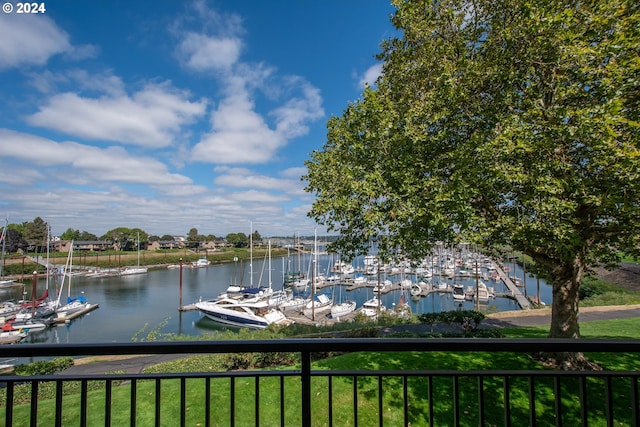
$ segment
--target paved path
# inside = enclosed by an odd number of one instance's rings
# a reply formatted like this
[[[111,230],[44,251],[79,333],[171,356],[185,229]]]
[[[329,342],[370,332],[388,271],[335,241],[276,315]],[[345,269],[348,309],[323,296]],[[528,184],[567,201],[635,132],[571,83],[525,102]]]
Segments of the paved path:
[[[136,356],[119,360],[99,361],[76,365],[59,373],[73,375],[92,375],[118,371],[129,373],[140,373],[147,367],[188,356],[184,354]],[[502,312],[489,314],[481,324],[492,327],[508,327],[519,326],[523,327],[532,326],[550,326],[551,308],[535,310]],[[640,305],[631,305],[627,306],[584,307],[580,309],[580,322],[629,318],[640,318]],[[406,331],[417,333],[430,331],[431,327],[425,324],[413,324],[383,329],[387,333]]]
[[[483,322],[491,325],[497,327],[528,326],[550,326],[551,318],[551,308],[523,311],[511,311],[489,314]],[[599,320],[607,320],[640,317],[640,305],[628,305],[623,306],[614,306],[586,307],[580,308],[579,321],[584,322]]]

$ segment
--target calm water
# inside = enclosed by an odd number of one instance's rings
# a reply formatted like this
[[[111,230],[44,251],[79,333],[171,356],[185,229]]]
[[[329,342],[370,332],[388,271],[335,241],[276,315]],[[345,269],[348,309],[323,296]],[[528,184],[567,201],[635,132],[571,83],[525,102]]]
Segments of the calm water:
[[[93,278],[73,277],[72,282],[72,296],[83,294],[90,303],[99,304],[99,308],[65,325],[54,326],[46,330],[29,336],[27,343],[61,343],[130,342],[134,337],[145,338],[150,331],[198,336],[220,330],[220,326],[204,317],[197,311],[180,312],[180,269],[160,269],[140,275],[106,278]],[[182,268],[182,304],[187,305],[199,300],[214,298],[234,282],[250,285],[249,262],[211,266],[206,268]],[[454,310],[457,305],[449,293],[435,293],[413,301],[405,290],[405,301],[409,302],[414,313]],[[310,256],[296,257],[272,258],[271,265],[271,281],[273,289],[282,289],[283,272],[289,269],[298,271],[298,263],[303,271],[308,271]],[[368,288],[347,292],[345,287],[337,286],[333,289],[328,286],[318,292],[333,293],[336,299],[355,299],[359,306],[374,295],[372,289]],[[253,260],[253,285],[269,286],[268,260]],[[515,302],[506,298],[496,298],[480,308],[485,311],[502,311],[520,309]],[[22,298],[22,287],[0,291],[0,300]],[[382,296],[382,301],[389,309],[400,300],[400,291],[394,291]],[[542,301],[549,303],[551,299],[551,288],[541,279],[540,284]],[[328,256],[319,256],[318,263],[320,272],[326,274],[327,266],[333,262]],[[536,278],[526,277],[528,295],[537,295]],[[500,283],[487,282],[498,292],[507,292]],[[460,281],[466,286],[475,285],[475,279]],[[474,309],[474,302],[464,302],[464,309]],[[517,266],[515,275],[524,279],[523,271]],[[44,290],[45,282],[40,280],[38,295]],[[355,260],[354,265],[362,265],[362,260]]]

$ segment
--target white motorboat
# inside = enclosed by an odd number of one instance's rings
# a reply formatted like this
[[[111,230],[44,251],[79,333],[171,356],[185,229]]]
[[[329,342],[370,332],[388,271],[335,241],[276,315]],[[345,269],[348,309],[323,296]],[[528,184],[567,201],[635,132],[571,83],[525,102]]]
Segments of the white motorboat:
[[[487,302],[491,296],[489,291],[485,283],[481,281],[480,280],[478,284],[477,297],[478,301],[483,302]]]
[[[429,285],[426,283],[422,281],[418,282],[420,283],[414,283],[411,285],[410,292],[411,296],[417,297],[422,295],[423,290],[425,289],[429,289]]]
[[[364,315],[373,319],[377,318],[379,314],[386,310],[385,306],[381,304],[380,300],[376,296],[366,301],[361,308],[360,311]]]
[[[466,298],[465,292],[464,290],[464,286],[461,284],[455,283],[452,288],[452,293],[454,300],[465,300]]]
[[[264,329],[271,323],[263,316],[269,311],[267,301],[249,302],[243,302],[232,298],[224,297],[214,300],[197,302],[194,306],[208,318],[216,322],[227,325],[238,327],[244,327],[256,329]]]
[[[192,263],[192,266],[197,268],[206,267],[210,265],[211,263],[212,262],[205,258],[207,257],[202,257],[196,261]]]

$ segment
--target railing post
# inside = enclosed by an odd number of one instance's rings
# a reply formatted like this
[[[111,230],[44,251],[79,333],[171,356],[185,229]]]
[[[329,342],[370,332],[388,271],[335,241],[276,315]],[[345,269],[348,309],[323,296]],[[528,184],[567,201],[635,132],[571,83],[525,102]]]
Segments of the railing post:
[[[301,353],[301,365],[302,409],[302,427],[311,427],[311,352],[307,350],[303,350]]]

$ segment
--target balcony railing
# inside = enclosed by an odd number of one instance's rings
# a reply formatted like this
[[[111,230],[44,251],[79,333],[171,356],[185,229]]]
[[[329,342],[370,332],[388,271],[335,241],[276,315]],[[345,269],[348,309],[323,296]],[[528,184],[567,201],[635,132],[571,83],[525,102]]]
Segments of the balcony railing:
[[[387,352],[452,352],[452,359],[456,353],[614,352],[639,360],[640,341],[620,340],[458,339],[293,339],[267,340],[58,345],[41,344],[6,346],[0,349],[1,358],[34,357],[116,355],[241,353],[297,353],[300,358],[300,368],[220,372],[193,372],[154,374],[132,374],[120,373],[93,375],[4,376],[6,398],[0,423],[7,426],[70,425],[117,425],[123,423],[123,414],[114,412],[116,408],[127,408],[125,419],[129,425],[146,425],[313,426],[373,425],[430,426],[526,425],[533,426],[640,425],[638,371],[485,370],[433,370],[418,366],[401,366],[394,370],[334,370],[311,366],[314,354],[330,352],[363,352],[376,355]],[[39,398],[39,390],[48,386],[55,388],[55,398]],[[78,386],[75,393],[64,392],[70,383]],[[28,396],[19,400],[26,383]],[[272,395],[265,395],[264,386],[268,383]]]

